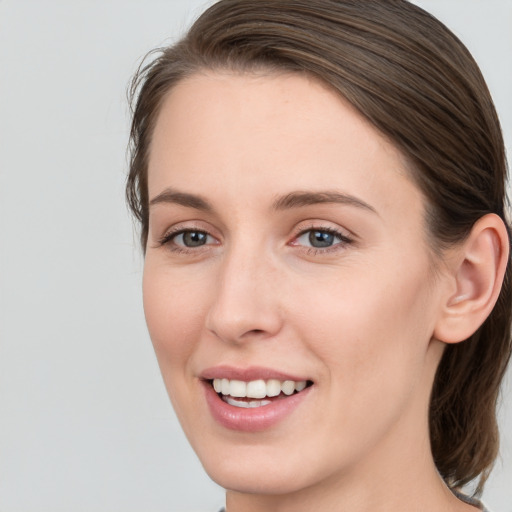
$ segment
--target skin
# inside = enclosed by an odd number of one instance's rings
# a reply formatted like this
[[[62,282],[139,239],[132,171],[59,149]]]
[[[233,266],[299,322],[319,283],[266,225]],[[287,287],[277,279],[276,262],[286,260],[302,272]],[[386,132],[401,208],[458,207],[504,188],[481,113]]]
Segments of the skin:
[[[452,282],[434,261],[426,236],[423,195],[409,177],[402,155],[340,97],[319,82],[300,75],[211,73],[196,74],[175,86],[160,109],[150,152],[148,182],[150,200],[170,191],[191,194],[209,203],[208,211],[189,201],[188,206],[169,200],[156,201],[151,206],[143,285],[146,320],[168,392],[185,432],[209,475],[227,490],[227,512],[276,511],[467,511],[476,509],[459,501],[447,490],[434,467],[428,437],[428,403],[434,375],[445,345],[433,337]],[[288,417],[264,432],[236,432],[219,425],[209,413],[199,375],[206,368],[218,365],[267,367],[310,378],[314,383],[306,399]],[[358,200],[275,207],[276,200],[298,191],[343,193]],[[338,231],[330,248],[311,248],[308,229]],[[180,229],[208,233],[204,246],[186,247]]]

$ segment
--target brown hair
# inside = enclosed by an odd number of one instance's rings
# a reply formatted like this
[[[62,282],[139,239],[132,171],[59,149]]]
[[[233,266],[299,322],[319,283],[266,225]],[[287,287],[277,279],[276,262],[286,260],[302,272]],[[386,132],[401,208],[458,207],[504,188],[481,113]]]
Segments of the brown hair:
[[[165,95],[177,82],[192,74],[207,69],[254,70],[259,68],[306,73],[328,83],[408,157],[412,176],[427,199],[428,232],[436,252],[465,239],[478,218],[493,212],[505,220],[505,186],[507,170],[504,145],[497,115],[487,87],[477,65],[464,45],[437,19],[405,0],[222,0],[207,9],[178,44],[159,50],[158,57],[138,71],[132,83],[133,121],[131,131],[131,163],[127,186],[127,202],[140,224],[143,248],[147,241],[148,227],[147,162],[154,125]],[[460,486],[480,476],[477,492],[481,491],[497,454],[498,444],[496,409],[500,384],[511,353],[511,323],[512,309],[511,266],[509,261],[503,286],[496,307],[477,332],[463,343],[447,346],[436,375],[432,393],[429,421],[432,450],[438,470],[450,487]]]

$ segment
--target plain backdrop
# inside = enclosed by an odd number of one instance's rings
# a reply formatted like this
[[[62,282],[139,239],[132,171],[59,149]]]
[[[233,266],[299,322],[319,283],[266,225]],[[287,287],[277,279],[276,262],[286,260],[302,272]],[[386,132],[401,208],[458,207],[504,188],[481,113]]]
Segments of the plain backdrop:
[[[128,114],[125,89],[142,56],[150,49],[175,40],[208,3],[201,0],[0,0],[0,512],[162,512],[216,511],[223,502],[223,491],[208,479],[186,441],[170,407],[145,328],[140,291],[142,260],[124,200]],[[423,0],[418,2],[450,26],[470,48],[483,69],[501,116],[510,156],[512,144],[512,0]],[[510,384],[504,391],[501,419],[503,437],[501,456],[483,499],[496,512],[512,512],[512,393]]]

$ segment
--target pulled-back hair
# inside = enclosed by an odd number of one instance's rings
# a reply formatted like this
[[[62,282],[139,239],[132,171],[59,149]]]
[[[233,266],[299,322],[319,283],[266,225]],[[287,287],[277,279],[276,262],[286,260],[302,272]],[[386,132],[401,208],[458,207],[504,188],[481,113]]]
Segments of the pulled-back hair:
[[[126,192],[129,206],[141,224],[141,242],[145,248],[148,234],[147,164],[153,130],[163,100],[171,88],[186,77],[205,70],[228,70],[242,72],[260,70],[306,73],[326,83],[348,101],[401,151],[408,161],[411,175],[427,199],[426,222],[431,247],[439,255],[444,249],[465,239],[476,221],[487,213],[494,213],[506,221],[506,156],[499,121],[490,95],[479,68],[466,48],[441,22],[405,0],[222,0],[205,11],[180,42],[161,50],[153,60],[138,71],[132,83],[133,121],[131,131],[131,160]],[[495,308],[480,328],[464,342],[447,346],[436,374],[431,399],[429,422],[432,451],[438,470],[449,486],[458,487],[480,476],[477,491],[481,491],[497,454],[499,438],[496,417],[499,389],[511,352],[511,264],[509,259],[503,286]]]

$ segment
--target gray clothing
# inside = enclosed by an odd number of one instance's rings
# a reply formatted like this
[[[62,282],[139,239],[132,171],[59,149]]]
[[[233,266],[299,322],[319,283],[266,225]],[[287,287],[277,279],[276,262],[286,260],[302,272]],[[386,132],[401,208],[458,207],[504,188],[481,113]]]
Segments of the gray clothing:
[[[467,496],[457,491],[453,491],[456,496],[461,500],[469,504],[479,508],[482,512],[490,512],[481,502],[473,498]],[[225,512],[225,508],[223,508],[218,512]]]
[[[461,500],[480,509],[483,512],[490,512],[480,501],[474,498],[472,498],[458,491],[454,490],[453,489],[454,494]]]

